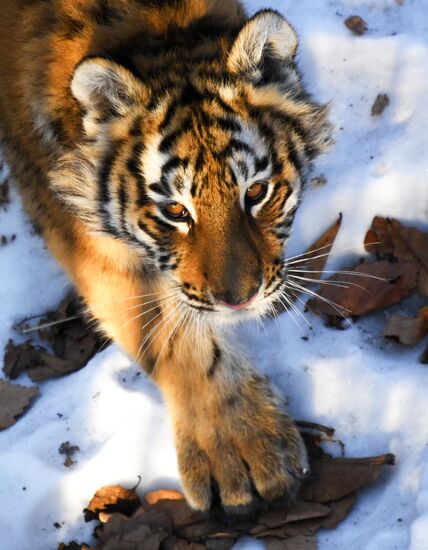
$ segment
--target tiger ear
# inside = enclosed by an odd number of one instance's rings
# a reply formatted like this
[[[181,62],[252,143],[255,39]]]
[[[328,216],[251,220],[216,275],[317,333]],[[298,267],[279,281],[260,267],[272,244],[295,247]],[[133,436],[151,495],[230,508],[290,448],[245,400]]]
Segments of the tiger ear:
[[[87,59],[80,63],[75,70],[71,82],[71,92],[86,112],[96,114],[101,117],[111,117],[124,115],[134,106],[141,102],[145,102],[147,98],[147,92],[143,84],[126,68],[107,59],[95,57]]]
[[[298,44],[297,34],[284,17],[274,10],[263,10],[258,12],[246,23],[237,36],[230,52],[227,64],[229,70],[233,73],[246,75],[253,80],[259,80],[263,74],[263,68],[266,57],[273,58],[281,62],[292,61],[295,56]]]

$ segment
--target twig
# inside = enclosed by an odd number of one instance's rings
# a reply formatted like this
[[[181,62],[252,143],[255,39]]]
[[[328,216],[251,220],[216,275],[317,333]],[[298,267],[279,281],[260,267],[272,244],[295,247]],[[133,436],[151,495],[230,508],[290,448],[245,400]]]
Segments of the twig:
[[[40,324],[33,327],[29,327],[22,329],[18,327],[16,327],[23,335],[32,332],[58,325],[70,321],[79,319],[82,316],[76,315],[64,318],[54,321],[43,323]]]

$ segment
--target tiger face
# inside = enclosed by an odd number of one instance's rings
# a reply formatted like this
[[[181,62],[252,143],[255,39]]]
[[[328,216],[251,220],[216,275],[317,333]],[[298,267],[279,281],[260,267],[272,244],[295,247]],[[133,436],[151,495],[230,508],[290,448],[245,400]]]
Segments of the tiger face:
[[[85,136],[77,150],[66,152],[51,178],[52,186],[70,208],[92,228],[121,240],[141,253],[141,268],[169,281],[179,290],[180,299],[192,309],[210,314],[212,318],[230,321],[266,313],[282,290],[284,251],[305,178],[312,160],[328,146],[330,139],[330,126],[326,119],[326,108],[313,102],[302,87],[295,64],[296,34],[284,18],[274,11],[264,10],[248,21],[238,33],[204,44],[204,58],[194,50],[176,60],[173,69],[164,61],[172,59],[170,50],[149,64],[143,51],[134,61],[132,71],[109,58],[97,57],[84,60],[76,68],[71,84],[71,92],[80,105]]]

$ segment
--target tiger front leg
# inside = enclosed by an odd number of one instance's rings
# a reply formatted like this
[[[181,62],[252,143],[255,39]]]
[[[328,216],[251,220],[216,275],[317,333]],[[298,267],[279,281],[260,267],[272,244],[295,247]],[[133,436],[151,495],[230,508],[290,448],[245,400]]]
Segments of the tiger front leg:
[[[212,479],[217,482],[223,507],[230,512],[244,511],[251,506],[256,494],[268,501],[283,497],[293,500],[308,469],[305,446],[295,424],[285,411],[284,405],[274,394],[267,379],[236,357],[214,357],[213,363],[190,360],[180,364],[161,365],[156,379],[161,386],[172,415],[174,425],[179,468],[184,491],[191,506],[196,509],[207,510],[212,502]]]

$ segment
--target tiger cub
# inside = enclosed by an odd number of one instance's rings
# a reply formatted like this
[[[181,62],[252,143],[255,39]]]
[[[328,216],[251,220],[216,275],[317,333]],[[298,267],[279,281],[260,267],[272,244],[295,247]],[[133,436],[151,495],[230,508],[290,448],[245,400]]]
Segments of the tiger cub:
[[[144,367],[161,389],[173,423],[180,474],[187,500],[194,509],[207,510],[212,502],[212,479],[216,481],[223,507],[231,511],[245,510],[257,495],[266,501],[295,495],[308,467],[303,440],[268,381],[227,343],[225,325],[271,312],[284,289],[283,255],[305,176],[313,159],[329,145],[331,131],[325,107],[314,102],[303,87],[295,63],[297,37],[292,27],[277,11],[265,9],[248,18],[238,0],[3,0],[0,24],[0,119],[3,148],[27,212],[68,275],[102,330]]]

